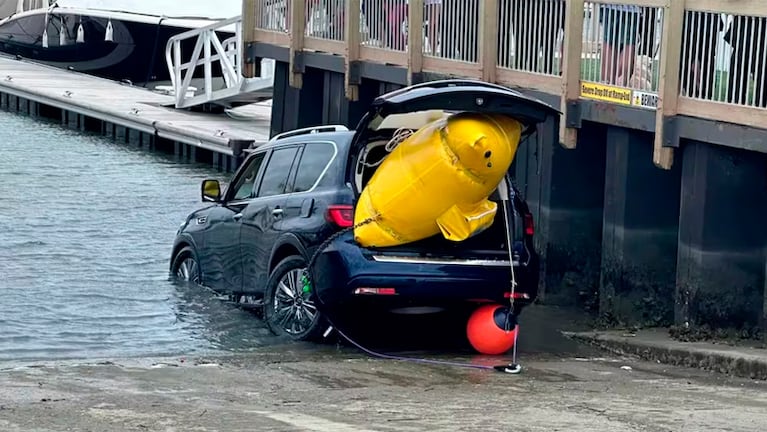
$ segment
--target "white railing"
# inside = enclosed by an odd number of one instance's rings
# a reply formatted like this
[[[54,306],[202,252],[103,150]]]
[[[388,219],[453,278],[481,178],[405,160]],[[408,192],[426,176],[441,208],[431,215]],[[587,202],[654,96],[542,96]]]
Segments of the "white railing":
[[[244,56],[242,42],[242,24],[241,17],[237,16],[211,25],[179,34],[169,39],[166,48],[166,60],[169,70],[177,108],[186,108],[210,102],[221,102],[248,92],[271,87],[273,80],[273,60],[262,61],[262,76],[254,79],[244,78],[242,72]],[[199,68],[203,68],[200,91],[190,86]],[[190,56],[182,52],[184,41],[196,40]],[[220,38],[220,34],[234,34],[222,42]]]

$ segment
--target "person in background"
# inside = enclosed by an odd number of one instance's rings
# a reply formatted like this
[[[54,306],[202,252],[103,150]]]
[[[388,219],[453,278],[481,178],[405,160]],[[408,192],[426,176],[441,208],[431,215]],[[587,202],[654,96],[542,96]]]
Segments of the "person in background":
[[[601,5],[600,19],[603,29],[603,39],[601,61],[601,80],[611,85],[625,86],[634,70],[635,49],[641,13],[640,7],[625,5]]]
[[[732,47],[732,55],[730,61],[730,71],[727,88],[727,102],[745,105],[749,104],[748,98],[750,79],[750,75],[753,74],[754,84],[754,98],[752,106],[767,108],[767,79],[765,75],[767,68],[767,17],[738,16],[733,16],[733,21],[724,36],[724,40]]]

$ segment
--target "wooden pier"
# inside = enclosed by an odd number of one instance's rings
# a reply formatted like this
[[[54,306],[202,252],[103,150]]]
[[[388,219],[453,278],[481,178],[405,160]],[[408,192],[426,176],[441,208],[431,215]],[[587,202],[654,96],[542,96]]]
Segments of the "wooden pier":
[[[175,109],[173,96],[126,84],[0,55],[0,109],[54,119],[71,128],[102,133],[125,143],[174,153],[187,160],[205,162],[231,172],[239,163],[243,150],[268,141],[272,104],[262,103],[241,107],[235,110],[233,115],[204,113]]]

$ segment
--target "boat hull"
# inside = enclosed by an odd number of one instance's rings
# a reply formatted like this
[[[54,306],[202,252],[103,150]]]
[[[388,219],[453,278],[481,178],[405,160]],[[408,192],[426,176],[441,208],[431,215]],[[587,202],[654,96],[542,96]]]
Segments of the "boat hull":
[[[21,57],[52,66],[81,72],[117,81],[128,80],[136,84],[169,80],[169,74],[165,59],[165,48],[169,38],[192,28],[163,24],[164,19],[158,16],[153,23],[143,15],[141,22],[122,18],[118,19],[101,16],[93,16],[55,9],[47,13],[43,10],[17,15],[0,24],[0,52]],[[182,43],[182,51],[187,61],[193,51],[195,40],[191,39]],[[112,31],[111,41],[106,39],[107,27],[111,20]],[[78,30],[82,24],[82,40],[78,42]],[[234,34],[220,33],[222,41]],[[214,69],[214,75],[220,75],[222,71]],[[46,48],[43,43],[44,36],[48,38]],[[198,71],[197,75],[202,76],[203,71]]]

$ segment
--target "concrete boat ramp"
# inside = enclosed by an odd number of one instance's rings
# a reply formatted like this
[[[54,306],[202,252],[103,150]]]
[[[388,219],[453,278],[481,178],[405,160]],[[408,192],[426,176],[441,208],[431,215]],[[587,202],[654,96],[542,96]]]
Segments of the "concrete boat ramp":
[[[271,116],[271,101],[252,104],[217,114],[174,109],[174,97],[140,87],[0,55],[0,109],[60,121],[71,128],[102,133],[129,144],[170,152],[191,161],[206,162],[231,172],[238,164],[243,150],[268,141]]]

